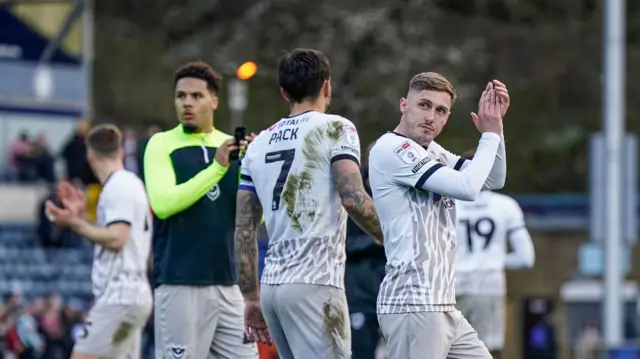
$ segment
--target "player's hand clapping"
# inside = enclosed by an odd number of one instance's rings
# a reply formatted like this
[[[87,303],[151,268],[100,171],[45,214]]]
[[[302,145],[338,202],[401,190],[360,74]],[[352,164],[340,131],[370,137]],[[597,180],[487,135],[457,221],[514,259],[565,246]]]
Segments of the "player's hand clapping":
[[[272,345],[272,340],[266,322],[262,314],[259,301],[245,301],[245,331],[246,337],[250,342],[259,341],[265,344]]]
[[[474,113],[471,113],[472,118],[476,127],[481,133],[490,132],[501,134],[503,129],[502,116],[501,97],[499,93],[494,87],[493,83],[489,82],[483,92],[479,103],[478,114]]]
[[[58,195],[61,201],[62,207],[58,206],[48,199],[45,205],[45,212],[50,221],[60,226],[65,227],[69,227],[76,218],[81,218],[85,211],[86,203],[85,195],[68,182],[64,181],[60,183],[58,190]]]
[[[66,181],[62,181],[58,187],[58,195],[64,207],[70,210],[75,215],[80,217],[83,216],[86,210],[86,197],[79,189],[75,187],[70,183]]]
[[[215,161],[219,163],[222,167],[228,167],[230,162],[230,156],[231,152],[238,150],[235,139],[230,139],[222,143],[223,144],[217,148],[215,156]]]
[[[510,105],[510,99],[508,91],[506,85],[501,82],[497,80],[493,80],[493,87],[497,94],[500,102],[501,112],[502,118],[504,118]]]

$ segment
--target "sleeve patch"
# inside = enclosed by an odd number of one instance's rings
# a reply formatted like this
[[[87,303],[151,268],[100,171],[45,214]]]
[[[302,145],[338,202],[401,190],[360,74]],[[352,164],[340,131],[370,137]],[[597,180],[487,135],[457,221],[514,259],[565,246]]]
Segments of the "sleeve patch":
[[[343,125],[343,130],[345,134],[346,142],[352,146],[358,146],[359,142],[358,138],[357,131],[353,126],[347,125]]]
[[[406,140],[404,143],[397,147],[394,151],[395,154],[402,159],[405,163],[409,164],[413,164],[419,161],[419,156],[417,150]]]
[[[411,172],[415,174],[419,172],[422,167],[430,161],[431,161],[431,159],[430,157],[426,157],[421,160],[412,168]]]

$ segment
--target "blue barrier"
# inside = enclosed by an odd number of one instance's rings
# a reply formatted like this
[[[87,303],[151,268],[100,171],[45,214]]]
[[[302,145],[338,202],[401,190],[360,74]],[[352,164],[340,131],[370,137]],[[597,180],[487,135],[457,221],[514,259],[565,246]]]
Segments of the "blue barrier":
[[[638,359],[639,357],[639,352],[637,348],[633,347],[621,347],[619,348],[611,349],[609,352],[609,359]]]

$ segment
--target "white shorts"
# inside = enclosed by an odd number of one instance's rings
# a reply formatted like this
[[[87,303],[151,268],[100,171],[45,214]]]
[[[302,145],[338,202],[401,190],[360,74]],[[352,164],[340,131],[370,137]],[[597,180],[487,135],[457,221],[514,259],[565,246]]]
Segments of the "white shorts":
[[[479,339],[477,334],[459,311],[455,310],[451,312],[416,312],[396,314],[378,314],[378,319],[382,333],[386,343],[389,359],[422,358],[434,359],[438,358],[457,359],[492,359],[490,352]]]
[[[261,302],[262,312],[281,359],[324,359],[328,358],[337,359],[352,358],[350,322],[346,297],[344,290],[329,286],[309,284],[285,284],[277,285],[261,284]]]
[[[98,302],[89,312],[88,316],[83,325],[83,329],[77,338],[73,351],[103,358],[134,359],[139,358],[140,354],[141,336],[142,329],[146,324],[152,310],[152,303],[141,305],[106,304]]]
[[[244,332],[244,301],[238,285],[225,286],[221,285],[200,286],[162,285],[155,289],[155,306],[154,319],[156,359],[205,359],[209,358],[226,359],[258,359],[258,350],[256,343],[247,343],[243,342]]]
[[[505,299],[503,296],[481,295],[462,295],[457,297],[457,307],[462,313],[476,331],[478,333],[478,337],[482,340],[489,350],[502,350],[504,345],[505,335]]]

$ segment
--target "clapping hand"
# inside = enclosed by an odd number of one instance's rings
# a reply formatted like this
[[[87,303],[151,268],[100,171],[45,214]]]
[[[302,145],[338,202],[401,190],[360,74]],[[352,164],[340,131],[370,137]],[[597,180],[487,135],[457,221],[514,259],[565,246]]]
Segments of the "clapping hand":
[[[501,82],[497,80],[492,80],[493,87],[497,94],[500,101],[501,115],[503,119],[506,114],[510,104],[510,99],[508,91],[506,85]]]
[[[76,218],[81,218],[85,211],[86,203],[85,196],[77,189],[67,181],[62,181],[58,187],[58,196],[63,207],[59,207],[50,200],[45,203],[45,212],[50,221],[62,227],[69,227]]]
[[[476,127],[481,133],[490,132],[501,134],[502,132],[502,114],[503,110],[502,105],[501,96],[497,90],[493,88],[494,86],[492,82],[487,84],[487,86],[481,96],[478,107],[478,113],[471,113],[472,119]],[[506,96],[508,97],[508,92]],[[504,110],[506,113],[506,108]]]
[[[86,198],[84,194],[70,183],[62,180],[58,187],[58,195],[64,207],[72,211],[73,214],[80,217],[84,215],[86,208]]]

